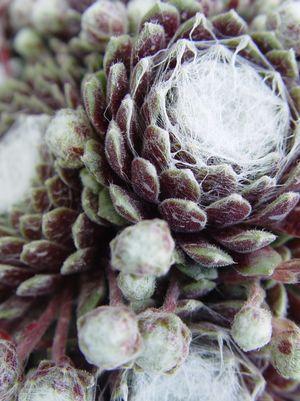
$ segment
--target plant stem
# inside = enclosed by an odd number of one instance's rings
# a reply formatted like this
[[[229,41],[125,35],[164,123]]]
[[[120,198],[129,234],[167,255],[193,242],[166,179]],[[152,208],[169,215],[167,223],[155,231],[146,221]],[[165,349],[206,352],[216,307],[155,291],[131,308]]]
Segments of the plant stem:
[[[170,283],[168,288],[163,306],[163,310],[169,312],[173,312],[176,310],[177,302],[178,298],[180,294],[180,290],[177,279],[173,276],[170,281]]]
[[[73,299],[72,295],[72,291],[69,287],[63,292],[59,316],[56,328],[52,348],[52,358],[57,364],[65,355],[66,347],[68,336],[69,326],[72,314],[72,303]]]
[[[260,285],[260,284],[258,280],[254,280],[250,286],[249,289],[249,295],[247,300],[246,305],[258,306],[259,307],[264,302],[265,296],[265,292]]]
[[[25,329],[23,333],[23,337],[22,341],[18,344],[17,348],[17,352],[19,356],[20,361],[22,364],[35,348],[55,318],[56,316],[57,310],[61,301],[61,297],[59,296],[51,300],[48,305],[46,309],[39,318],[38,320],[28,325]]]
[[[122,299],[122,294],[117,284],[116,276],[114,272],[109,268],[107,269],[107,273],[109,288],[109,304],[112,306],[116,306],[122,304],[123,304]]]

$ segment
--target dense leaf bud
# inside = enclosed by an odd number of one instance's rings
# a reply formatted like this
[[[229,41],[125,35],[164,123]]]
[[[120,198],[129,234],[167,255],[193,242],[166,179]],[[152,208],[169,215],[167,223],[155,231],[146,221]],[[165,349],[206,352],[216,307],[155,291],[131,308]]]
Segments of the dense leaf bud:
[[[36,0],[33,8],[32,19],[33,24],[36,29],[40,32],[44,34],[74,34],[79,31],[80,23],[80,14],[71,8],[70,7],[67,0]]]
[[[235,316],[231,330],[231,334],[235,342],[246,352],[258,349],[269,343],[272,333],[272,315],[269,311],[260,307],[247,305],[240,310]]]
[[[93,399],[94,388],[95,384],[93,376],[84,371],[77,370],[66,361],[56,364],[50,361],[42,361],[37,369],[30,373],[24,385],[20,391],[18,399],[20,401],[39,401],[43,400],[52,401],[92,401]]]
[[[98,45],[109,40],[110,36],[117,36],[126,33],[127,29],[127,18],[125,6],[120,1],[98,0],[85,10],[82,16],[81,23],[81,32],[82,38],[93,45]]]
[[[39,34],[34,30],[30,28],[24,28],[19,30],[14,39],[14,48],[19,54],[25,58],[36,58],[37,56],[41,56],[41,52],[43,52],[44,48],[42,40]]]
[[[191,333],[187,326],[183,323],[179,317],[172,313],[149,309],[139,315],[139,326],[143,341],[143,349],[141,355],[137,358],[136,363],[137,368],[149,373],[170,373],[174,371],[182,365],[186,359],[189,353],[189,348],[191,340]]]
[[[84,152],[84,146],[87,139],[93,137],[93,132],[91,127],[83,110],[79,108],[78,110],[66,109],[62,109],[57,112],[51,121],[46,132],[46,141],[50,149],[58,159],[59,163],[64,167],[69,168],[79,168],[82,164],[81,157]]]
[[[111,253],[111,263],[113,268],[127,274],[132,274],[142,276],[160,276],[167,273],[173,261],[174,241],[171,236],[169,228],[166,222],[158,219],[146,220],[140,222],[135,225],[126,228],[110,243]]]
[[[153,294],[155,290],[155,276],[137,276],[130,274],[126,274],[121,272],[118,276],[118,285],[122,292],[125,298],[131,301],[139,301],[144,300],[150,298]]]
[[[139,331],[137,319],[132,311],[124,306],[102,306],[95,309],[79,318],[78,323],[78,336],[79,346],[81,350],[88,362],[95,365],[101,369],[114,369],[136,358],[140,352],[142,339]]]

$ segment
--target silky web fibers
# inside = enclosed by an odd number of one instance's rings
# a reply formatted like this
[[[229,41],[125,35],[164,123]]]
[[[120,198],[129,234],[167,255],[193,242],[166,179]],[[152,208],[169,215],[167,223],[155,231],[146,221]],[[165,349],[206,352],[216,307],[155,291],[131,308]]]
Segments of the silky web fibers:
[[[204,49],[197,48],[195,44],[188,41],[179,41],[169,52],[161,64],[154,87],[155,92],[160,101],[159,124],[174,136],[181,149],[189,151],[197,161],[199,167],[214,164],[228,164],[234,166],[238,173],[239,181],[242,182],[280,170],[286,162],[286,148],[290,127],[290,111],[283,84],[278,74],[272,71],[260,70],[250,62],[240,57],[237,51],[233,52],[223,45],[217,42]],[[187,52],[193,55],[185,59]],[[170,67],[174,62],[174,58],[176,62],[175,67]]]
[[[166,375],[159,375],[134,372],[131,382],[129,401],[216,401],[250,401],[256,399],[256,394],[251,394],[240,378],[240,369],[239,359],[235,356],[233,352],[222,344],[218,347],[197,344],[193,344],[189,356],[185,362],[174,374]]]

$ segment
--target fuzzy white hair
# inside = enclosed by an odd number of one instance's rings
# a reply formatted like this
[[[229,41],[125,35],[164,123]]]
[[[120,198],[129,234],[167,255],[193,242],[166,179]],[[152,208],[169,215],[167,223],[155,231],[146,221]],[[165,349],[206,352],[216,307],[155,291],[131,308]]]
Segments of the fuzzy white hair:
[[[249,37],[240,37],[240,44],[235,51],[230,50],[223,41],[195,42],[180,40],[171,46],[158,64],[159,70],[152,94],[158,99],[159,113],[149,118],[159,119],[159,124],[174,137],[180,148],[190,152],[201,168],[211,164],[226,164],[234,167],[241,184],[264,175],[280,175],[288,162],[291,155],[289,148],[291,114],[287,92],[279,74],[266,63],[266,68],[259,67],[239,55],[249,44]]]
[[[259,372],[252,364],[230,348],[230,344],[225,341],[222,333],[219,338],[219,347],[210,346],[205,342],[201,344],[201,339],[193,343],[189,356],[184,364],[173,375],[150,375],[138,372],[134,372],[131,379],[129,394],[129,401],[242,401],[255,401],[264,388],[264,381]],[[256,377],[256,385],[251,392],[245,385],[242,374],[242,366],[246,367],[248,380],[252,375]]]
[[[39,147],[42,143],[46,126],[49,121],[49,117],[45,115],[39,116],[20,116],[16,123],[1,137],[0,144],[0,213],[9,211],[12,206],[18,202],[23,200],[30,186],[35,175],[35,167],[39,160]]]

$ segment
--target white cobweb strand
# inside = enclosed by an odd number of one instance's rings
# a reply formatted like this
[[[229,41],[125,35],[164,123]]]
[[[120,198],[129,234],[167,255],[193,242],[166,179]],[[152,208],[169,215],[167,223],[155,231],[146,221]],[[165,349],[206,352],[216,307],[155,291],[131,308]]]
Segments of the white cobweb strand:
[[[211,349],[205,346],[200,347],[194,345],[187,360],[181,368],[173,375],[148,375],[144,373],[134,373],[130,393],[129,401],[232,401],[247,401],[254,400],[255,396],[252,396],[245,387],[241,385],[239,374],[239,366],[233,354],[229,353],[225,356],[219,348]]]
[[[275,74],[272,81],[273,89],[268,85],[252,64],[244,60],[237,54],[232,52],[220,44],[216,44],[205,50],[190,48],[194,55],[193,59],[182,63],[181,59],[183,52],[178,51],[177,64],[170,77],[164,76],[164,71],[161,72],[156,88],[161,94],[167,95],[164,112],[161,121],[166,130],[173,133],[183,149],[189,150],[196,159],[199,165],[206,165],[209,159],[217,164],[226,163],[239,166],[241,180],[254,177],[252,176],[267,174],[278,168],[278,164],[283,163],[285,155],[285,147],[289,129],[290,112],[284,93],[280,93],[281,81]]]
[[[27,192],[35,175],[35,167],[39,160],[39,147],[42,142],[46,126],[49,121],[49,117],[45,115],[40,116],[20,116],[17,122],[1,137],[0,142],[0,213],[9,211],[12,206],[23,199]]]

